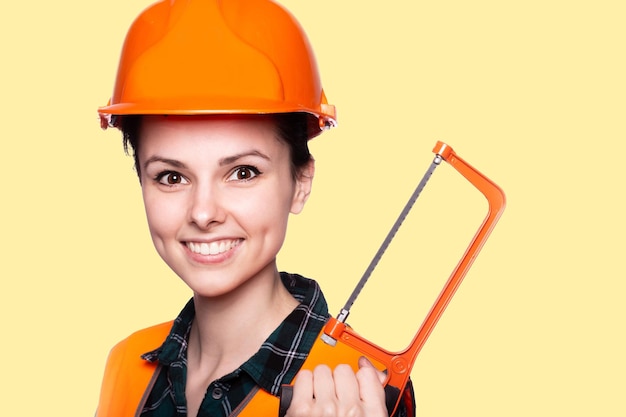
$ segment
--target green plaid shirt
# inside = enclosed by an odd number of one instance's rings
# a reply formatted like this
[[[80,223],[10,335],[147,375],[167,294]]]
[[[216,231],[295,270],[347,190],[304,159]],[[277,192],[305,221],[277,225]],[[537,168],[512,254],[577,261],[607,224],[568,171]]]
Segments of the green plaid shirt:
[[[227,417],[244,399],[249,392],[257,386],[277,396],[282,384],[290,383],[303,364],[314,342],[329,316],[326,302],[318,284],[314,281],[295,274],[281,273],[282,280],[286,288],[300,303],[269,337],[263,344],[257,353],[233,372],[218,379],[210,384],[198,412],[198,417]],[[175,320],[171,331],[162,346],[155,350],[144,354],[142,358],[150,362],[158,362],[161,370],[144,406],[141,417],[187,417],[185,392],[188,338],[195,312],[193,301],[190,300]],[[407,414],[395,413],[400,416]]]

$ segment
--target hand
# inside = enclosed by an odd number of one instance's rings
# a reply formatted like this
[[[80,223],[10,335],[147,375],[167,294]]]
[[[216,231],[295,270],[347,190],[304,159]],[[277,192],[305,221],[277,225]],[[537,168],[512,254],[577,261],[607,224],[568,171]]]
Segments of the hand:
[[[374,367],[368,359],[362,356],[359,360],[359,370],[355,373],[349,365],[339,365],[332,371],[327,365],[319,365],[313,371],[307,370],[301,370],[298,374],[293,389],[293,396],[290,407],[287,411],[287,417],[388,417],[385,401],[385,396],[383,384],[386,378],[385,374]]]

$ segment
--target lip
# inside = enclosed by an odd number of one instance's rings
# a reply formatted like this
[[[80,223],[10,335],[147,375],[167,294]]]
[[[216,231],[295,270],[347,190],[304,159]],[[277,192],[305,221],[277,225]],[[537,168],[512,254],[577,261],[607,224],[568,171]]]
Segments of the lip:
[[[201,264],[219,264],[231,258],[237,252],[243,241],[243,239],[237,238],[223,238],[209,241],[201,240],[190,240],[182,241],[181,243],[188,257],[194,262]]]

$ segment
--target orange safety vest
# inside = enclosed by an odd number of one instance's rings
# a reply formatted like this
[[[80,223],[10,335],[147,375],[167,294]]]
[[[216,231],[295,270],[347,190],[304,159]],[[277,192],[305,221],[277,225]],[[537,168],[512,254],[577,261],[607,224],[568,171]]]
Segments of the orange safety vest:
[[[159,373],[160,367],[141,358],[141,354],[155,349],[161,345],[170,332],[173,322],[168,322],[138,331],[116,345],[111,351],[106,365],[96,417],[138,417],[141,413],[146,400]],[[358,369],[358,358],[363,354],[341,343],[334,347],[329,346],[318,337],[301,369],[312,369],[319,364],[326,364],[332,368],[340,364],[350,364],[354,369]],[[257,390],[249,394],[243,402],[228,417],[241,417],[278,416],[279,404],[279,398],[261,389]]]

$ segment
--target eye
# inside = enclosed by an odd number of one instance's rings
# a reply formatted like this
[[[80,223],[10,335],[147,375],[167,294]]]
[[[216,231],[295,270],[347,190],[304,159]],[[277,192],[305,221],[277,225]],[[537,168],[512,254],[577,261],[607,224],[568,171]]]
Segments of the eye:
[[[180,173],[173,171],[164,171],[155,176],[155,180],[161,184],[171,186],[182,184],[187,184],[188,182]]]
[[[233,170],[229,177],[228,176],[228,181],[241,181],[245,182],[251,180],[262,173],[255,167],[251,166],[239,166]]]

